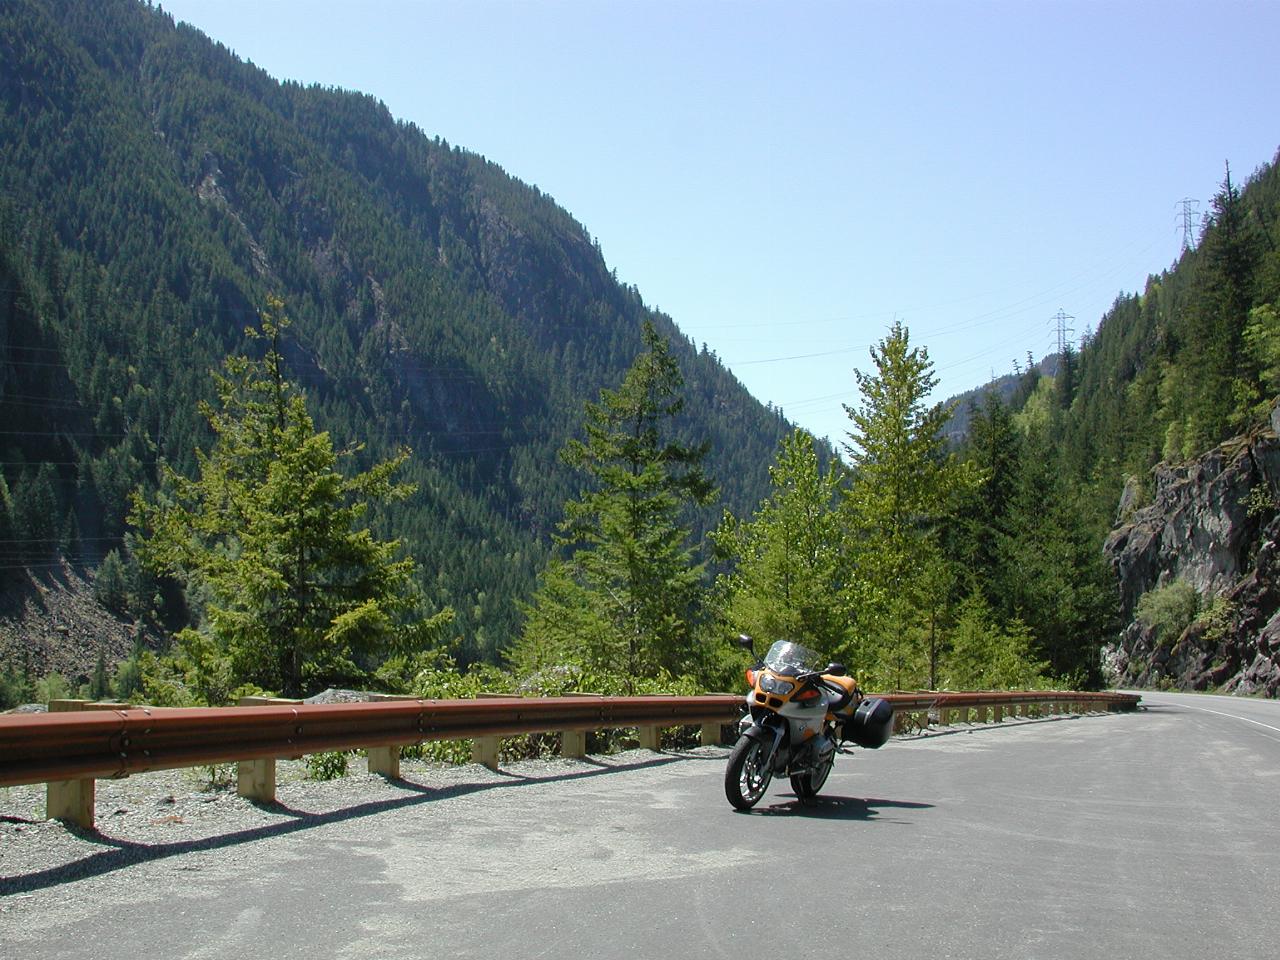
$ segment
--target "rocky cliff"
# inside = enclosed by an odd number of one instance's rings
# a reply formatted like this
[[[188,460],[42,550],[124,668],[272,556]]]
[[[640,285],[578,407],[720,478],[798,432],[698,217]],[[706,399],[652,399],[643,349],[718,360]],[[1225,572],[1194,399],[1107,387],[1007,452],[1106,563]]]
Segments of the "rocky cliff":
[[[1280,405],[1272,413],[1270,427],[1222,444],[1193,462],[1176,466],[1161,464],[1155,470],[1152,503],[1133,510],[1134,490],[1128,487],[1122,502],[1122,520],[1107,539],[1104,551],[1118,579],[1122,611],[1129,624],[1107,654],[1114,682],[1142,687],[1165,686],[1201,690],[1215,688],[1241,693],[1280,694],[1280,531]],[[1143,597],[1179,585],[1193,589],[1198,600],[1189,623],[1155,622],[1140,603]]]

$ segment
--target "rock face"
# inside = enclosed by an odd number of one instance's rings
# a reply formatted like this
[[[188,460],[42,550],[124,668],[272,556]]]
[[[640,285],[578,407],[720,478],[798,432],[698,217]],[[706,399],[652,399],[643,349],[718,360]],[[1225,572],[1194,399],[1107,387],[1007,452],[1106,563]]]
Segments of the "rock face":
[[[1186,465],[1156,467],[1154,502],[1133,512],[1109,536],[1103,550],[1118,578],[1122,611],[1128,623],[1109,659],[1117,682],[1143,686],[1167,685],[1191,689],[1222,687],[1231,692],[1264,692],[1274,697],[1280,689],[1280,596],[1278,592],[1280,524],[1276,506],[1280,489],[1280,441],[1273,430],[1229,441]],[[1201,615],[1176,638],[1158,637],[1155,629],[1133,619],[1139,599],[1148,592],[1179,581],[1191,585],[1201,597]]]

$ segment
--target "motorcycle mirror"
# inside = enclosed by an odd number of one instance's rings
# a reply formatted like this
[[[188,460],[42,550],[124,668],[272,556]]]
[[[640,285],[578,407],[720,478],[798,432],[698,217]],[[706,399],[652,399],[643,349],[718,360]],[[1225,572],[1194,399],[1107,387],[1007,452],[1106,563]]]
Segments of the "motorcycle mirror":
[[[737,645],[749,651],[753,651],[753,640],[749,635],[741,634],[736,638]]]
[[[835,676],[843,676],[847,675],[847,669],[845,665],[835,661],[829,663],[823,672]]]

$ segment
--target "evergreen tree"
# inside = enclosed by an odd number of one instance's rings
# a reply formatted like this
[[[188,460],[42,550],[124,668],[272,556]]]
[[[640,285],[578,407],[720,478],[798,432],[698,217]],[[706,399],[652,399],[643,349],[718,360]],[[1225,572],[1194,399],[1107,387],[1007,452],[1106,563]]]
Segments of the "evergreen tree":
[[[999,612],[1007,624],[1019,619],[1032,626],[1034,655],[1048,662],[1048,673],[1068,683],[1095,685],[1100,681],[1100,644],[1116,627],[1116,590],[1089,523],[1088,495],[1073,490],[1046,437],[1033,432],[1028,438],[1017,491],[1010,513],[1010,533],[1003,540],[999,595],[1005,603]]]
[[[1055,399],[1058,407],[1062,410],[1069,410],[1075,397],[1078,377],[1078,354],[1071,343],[1065,343],[1059,358],[1058,372],[1055,376]]]
[[[107,664],[105,651],[100,648],[98,652],[93,673],[89,685],[89,695],[92,700],[104,700],[111,695],[111,682]]]
[[[96,572],[94,580],[94,595],[98,602],[104,607],[114,613],[124,615],[128,609],[128,597],[125,568],[118,551],[113,548],[106,556]]]
[[[1232,182],[1228,166],[1221,189],[1214,197],[1212,212],[1197,253],[1196,283],[1184,332],[1187,354],[1185,361],[1191,393],[1184,434],[1186,451],[1199,453],[1243,425],[1243,417],[1236,413],[1242,388],[1256,381],[1258,371],[1246,363],[1243,338],[1253,300],[1254,276],[1260,253],[1258,240],[1237,187]]]
[[[991,603],[997,602],[995,575],[1000,565],[1002,539],[1009,533],[1009,517],[1020,474],[1021,440],[1008,409],[995,392],[984,395],[981,407],[972,406],[968,435],[961,454],[976,473],[976,484],[960,493],[956,508],[956,521],[941,531],[945,552],[958,565],[961,580],[966,590],[981,589]]]
[[[938,529],[956,493],[973,483],[972,471],[947,452],[941,430],[950,413],[944,404],[927,405],[927,398],[937,382],[926,349],[911,347],[908,330],[896,322],[887,336],[871,352],[875,373],[855,372],[861,396],[861,405],[845,408],[853,425],[846,446],[854,473],[844,507],[851,532],[854,565],[850,586],[860,594],[851,598],[864,632],[865,660],[876,664],[884,678],[896,686],[924,682],[927,660],[919,613],[932,607],[928,586],[941,580],[925,575],[939,550]]]
[[[586,405],[585,440],[571,440],[562,453],[565,461],[587,474],[593,486],[568,503],[555,540],[565,560],[547,571],[529,609],[525,631],[511,655],[512,662],[529,664],[558,659],[623,673],[630,679],[662,670],[677,674],[696,667],[701,657],[695,647],[704,565],[696,560],[682,516],[687,507],[709,503],[715,490],[700,466],[707,446],[683,444],[672,439],[673,420],[683,408],[683,378],[666,341],[647,322],[643,328],[643,349],[617,389],[601,391],[600,402]],[[585,633],[569,634],[561,627],[568,622],[579,624]]]
[[[20,553],[17,541],[17,531],[14,514],[14,508],[10,491],[2,471],[0,471],[0,558],[17,557]]]
[[[945,687],[957,690],[1024,689],[1035,686],[1047,664],[1035,661],[1031,653],[1032,633],[1021,620],[1014,619],[1009,625],[1000,625],[981,593],[973,592],[961,603],[946,665]]]
[[[785,439],[770,470],[772,492],[749,521],[739,521],[728,512],[714,536],[718,554],[732,564],[732,571],[718,578],[718,592],[723,596],[721,617],[732,632],[746,632],[767,642],[786,637],[832,655],[846,648],[851,638],[849,619],[842,594],[844,582],[843,527],[837,510],[840,472],[835,462],[823,471],[812,436],[799,429]]]
[[[411,587],[412,558],[396,559],[399,542],[379,540],[360,524],[372,501],[398,501],[412,493],[411,487],[392,481],[405,455],[348,478],[335,469],[340,456],[348,459],[357,449],[336,453],[328,433],[317,433],[302,396],[286,381],[277,337],[285,324],[280,301],[269,298],[260,333],[269,343],[264,359],[230,358],[216,380],[219,406],[204,408],[216,438],[212,451],[198,454],[199,474],[194,480],[167,470],[167,492],[153,501],[137,496],[133,521],[146,531],[140,554],[154,568],[207,591],[207,621],[222,654],[229,658],[234,679],[295,695],[322,683],[358,680],[377,656],[425,646],[452,614],[448,610],[426,621],[411,620],[418,601]]]
[[[54,488],[55,470],[48,462],[42,464],[30,475],[24,476],[14,490],[14,515],[19,551],[24,558],[31,561],[41,561],[50,559],[56,551],[58,540],[57,500]]]

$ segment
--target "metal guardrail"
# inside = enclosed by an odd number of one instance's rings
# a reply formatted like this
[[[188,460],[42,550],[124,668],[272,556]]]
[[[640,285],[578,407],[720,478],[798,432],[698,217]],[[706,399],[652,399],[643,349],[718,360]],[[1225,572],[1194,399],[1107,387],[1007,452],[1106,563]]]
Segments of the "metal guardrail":
[[[1136,709],[1140,701],[1139,695],[1108,692],[1044,691],[998,691],[955,692],[915,691],[883,695],[895,706],[895,732],[913,725],[922,729],[934,722],[944,726],[954,722],[968,722],[971,712],[975,722],[986,723],[989,714],[992,722],[1000,722],[1006,717],[1049,714],[1078,714],[1094,712],[1130,711]]]
[[[473,739],[475,759],[495,767],[497,763],[497,737],[563,730],[563,752],[569,756],[585,754],[585,730],[638,727],[641,746],[657,749],[660,728],[701,724],[704,742],[719,742],[720,727],[739,717],[743,697],[728,694],[691,697],[658,696],[628,697],[579,696],[535,699],[500,697],[471,700],[399,700],[365,703],[252,705],[235,708],[162,708],[99,704],[63,704],[64,712],[0,716],[0,786],[48,782],[48,816],[93,827],[95,779],[118,778],[149,771],[234,762],[239,763],[239,793],[262,801],[275,799],[275,758],[293,758],[317,752],[366,748],[371,772],[399,776],[399,747],[427,741]],[[1076,712],[1135,708],[1139,699],[1133,695],[1054,692],[922,693],[887,694],[898,718],[923,717],[916,725],[927,726],[935,714],[942,725],[975,712],[980,723],[1030,709]]]

